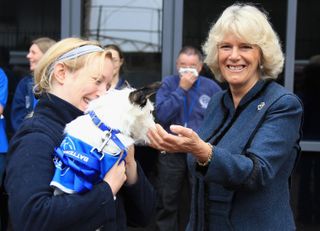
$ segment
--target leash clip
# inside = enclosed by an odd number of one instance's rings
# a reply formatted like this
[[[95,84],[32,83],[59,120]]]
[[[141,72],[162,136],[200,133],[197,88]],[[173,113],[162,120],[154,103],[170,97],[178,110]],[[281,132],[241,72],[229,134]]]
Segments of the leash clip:
[[[103,148],[107,145],[110,140],[112,136],[112,129],[108,131],[104,131],[104,133],[105,133],[103,138],[102,139],[102,144],[97,148],[98,147],[93,147],[91,151],[92,153],[95,150],[97,150],[98,153],[102,154],[100,158],[98,159],[101,160],[104,158],[104,153],[102,152]]]

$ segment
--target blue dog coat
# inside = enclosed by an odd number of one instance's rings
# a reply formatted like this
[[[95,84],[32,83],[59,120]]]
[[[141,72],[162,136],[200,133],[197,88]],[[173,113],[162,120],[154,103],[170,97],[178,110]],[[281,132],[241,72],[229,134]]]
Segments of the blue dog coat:
[[[78,139],[67,134],[63,140],[59,147],[55,148],[54,164],[56,169],[52,180],[50,186],[58,188],[62,191],[69,194],[76,193],[82,193],[91,190],[94,184],[101,182],[105,175],[118,160],[121,157],[120,163],[127,156],[126,148],[117,137],[116,134],[121,132],[118,130],[114,130],[102,123],[92,110],[89,114],[91,117],[93,122],[102,130],[107,132],[105,140],[100,148],[94,147]],[[103,147],[111,140],[121,149],[118,153],[107,153],[102,151]],[[123,155],[121,156],[122,151]]]

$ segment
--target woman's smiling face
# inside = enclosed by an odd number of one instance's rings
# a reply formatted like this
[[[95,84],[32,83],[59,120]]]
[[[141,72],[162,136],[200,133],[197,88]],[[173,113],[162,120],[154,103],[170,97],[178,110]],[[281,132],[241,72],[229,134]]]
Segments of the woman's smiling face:
[[[36,66],[43,55],[44,55],[38,46],[39,45],[33,44],[32,44],[26,57],[28,58],[30,67],[30,71],[34,71],[36,67]]]
[[[109,87],[112,78],[113,68],[113,64],[110,58],[106,58],[105,64],[102,73],[98,73],[99,67],[99,62],[94,62],[92,63],[89,71],[82,68],[77,71],[73,73],[69,73],[65,85],[66,92],[63,98],[67,101],[72,104],[79,109],[83,111],[87,110],[88,103],[104,94]]]
[[[242,40],[231,34],[227,34],[224,38],[222,42],[218,44],[218,60],[221,73],[224,80],[228,83],[231,88],[235,89],[251,87],[259,80],[260,76],[259,69],[259,65],[261,57],[261,53],[259,48],[255,45],[246,42]]]

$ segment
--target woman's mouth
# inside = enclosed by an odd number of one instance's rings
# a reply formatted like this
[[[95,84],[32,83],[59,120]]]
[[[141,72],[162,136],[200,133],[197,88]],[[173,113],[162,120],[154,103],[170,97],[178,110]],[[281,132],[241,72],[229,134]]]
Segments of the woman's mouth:
[[[231,71],[233,71],[238,72],[243,70],[246,66],[244,65],[235,65],[237,66],[233,65],[227,65],[227,68]]]

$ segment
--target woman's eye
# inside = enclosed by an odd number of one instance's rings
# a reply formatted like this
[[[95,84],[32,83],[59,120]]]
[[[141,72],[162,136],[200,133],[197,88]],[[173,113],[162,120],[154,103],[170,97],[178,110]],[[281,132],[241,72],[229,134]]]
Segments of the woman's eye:
[[[220,45],[219,48],[224,50],[231,49],[231,46],[226,44],[222,45]]]
[[[247,50],[247,49],[251,49],[254,47],[252,45],[246,44],[247,45],[243,45],[239,48]]]
[[[97,85],[99,85],[103,82],[102,81],[101,79],[97,79],[96,82]]]

